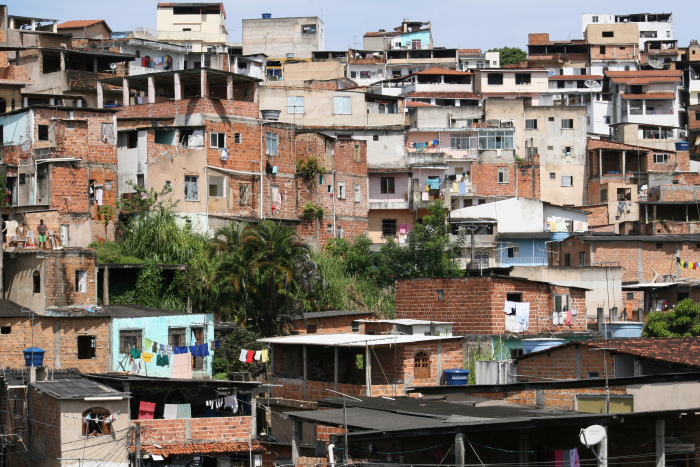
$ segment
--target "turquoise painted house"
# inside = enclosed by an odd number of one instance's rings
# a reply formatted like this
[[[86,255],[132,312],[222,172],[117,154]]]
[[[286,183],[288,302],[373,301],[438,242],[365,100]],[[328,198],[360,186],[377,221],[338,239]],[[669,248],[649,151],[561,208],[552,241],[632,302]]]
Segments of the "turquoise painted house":
[[[132,305],[126,306],[109,306],[105,307],[112,319],[110,336],[111,342],[110,348],[111,372],[132,372],[131,349],[136,347],[139,351],[153,353],[145,347],[150,342],[180,347],[208,344],[214,341],[214,315],[210,313],[190,313]],[[149,363],[139,358],[140,364],[139,375],[153,377],[172,377],[173,359],[171,355],[167,366],[157,365],[157,359],[155,355]],[[212,373],[213,351],[210,356],[200,357],[192,357],[192,379],[211,379]]]

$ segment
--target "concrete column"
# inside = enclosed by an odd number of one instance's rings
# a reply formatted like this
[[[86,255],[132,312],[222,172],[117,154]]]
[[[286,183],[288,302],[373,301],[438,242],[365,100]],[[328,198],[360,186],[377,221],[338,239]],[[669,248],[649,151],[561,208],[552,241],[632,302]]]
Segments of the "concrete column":
[[[623,181],[623,183],[626,183],[626,150],[623,150],[622,153],[622,160],[621,169]]]
[[[370,346],[366,342],[365,353],[365,366],[366,388],[366,397],[372,397],[371,384],[372,384],[371,377],[372,368],[371,365],[371,359]]]
[[[30,28],[33,32],[34,31],[36,30],[36,23],[35,19],[31,19],[30,24],[31,25]]]
[[[519,436],[519,452],[518,456],[519,458],[518,462],[523,466],[529,465],[530,438],[529,432],[525,430],[521,430]]]
[[[65,71],[66,67],[65,60],[65,52],[61,51],[60,54],[60,69],[61,71]]]
[[[228,75],[227,80],[227,100],[233,100],[233,77]]]
[[[339,367],[339,349],[338,347],[334,347],[334,390],[337,391],[338,389]]]
[[[208,78],[207,74],[207,70],[203,67],[200,71],[201,80],[200,78],[201,91],[200,93],[201,97],[209,97],[209,84],[207,78]]]
[[[665,420],[661,419],[656,421],[656,467],[665,467],[665,457],[666,453],[665,440]]]
[[[182,94],[181,77],[180,73],[175,73],[174,76],[174,99],[177,100],[181,100],[182,98]]]
[[[122,103],[123,107],[129,106],[130,104],[129,82],[127,78],[123,78],[123,92]]]
[[[150,105],[151,104],[155,103],[155,86],[154,77],[149,75],[148,80],[148,92],[147,101]]]
[[[104,267],[103,276],[103,303],[102,301],[103,306],[108,306],[109,304],[109,267]]]
[[[97,73],[101,71],[98,68],[98,62],[97,57],[94,57],[93,60],[93,72]]]
[[[602,148],[600,148],[598,149],[599,167],[599,176],[602,182],[603,173],[602,164]],[[608,197],[610,197],[610,194],[608,194]]]
[[[306,400],[307,392],[308,369],[307,354],[307,348],[304,344],[304,346],[302,346],[303,356],[302,361],[303,359],[303,392],[304,400]]]
[[[608,444],[607,427],[603,427],[605,428],[605,435],[599,444],[598,467],[607,467],[608,463]]]
[[[302,442],[302,425],[301,421],[295,419],[292,423],[292,438],[291,442],[292,452],[292,462],[295,466],[300,453],[300,449]]]
[[[455,465],[461,467],[465,467],[465,453],[464,438],[464,434],[460,432],[455,435]]]
[[[104,106],[104,97],[103,93],[104,93],[102,84],[99,80],[97,83],[97,108],[103,108]]]

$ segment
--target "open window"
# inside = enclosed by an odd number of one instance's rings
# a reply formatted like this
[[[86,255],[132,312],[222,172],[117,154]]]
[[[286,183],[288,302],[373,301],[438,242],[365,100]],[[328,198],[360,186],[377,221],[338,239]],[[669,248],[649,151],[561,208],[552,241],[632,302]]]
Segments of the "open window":
[[[82,413],[82,419],[83,419],[81,436],[97,436],[108,435],[112,433],[111,414],[108,410],[99,407],[95,407],[89,409]]]
[[[77,349],[78,359],[92,359],[96,358],[96,336],[90,335],[83,336],[77,336]]]
[[[140,350],[142,349],[142,335],[143,333],[141,329],[136,330],[132,329],[121,329],[119,332],[119,354],[129,354],[132,348]]]
[[[414,357],[414,379],[429,379],[431,371],[430,370],[430,358],[428,354],[424,352],[418,352]]]

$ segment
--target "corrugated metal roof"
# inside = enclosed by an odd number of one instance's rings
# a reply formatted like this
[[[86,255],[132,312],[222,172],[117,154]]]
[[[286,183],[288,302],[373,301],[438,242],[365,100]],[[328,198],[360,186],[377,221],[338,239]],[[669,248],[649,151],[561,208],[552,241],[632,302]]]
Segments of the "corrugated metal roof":
[[[425,342],[431,342],[454,339],[459,339],[462,337],[454,336],[447,337],[443,336],[405,335],[371,335],[355,333],[342,333],[338,334],[322,334],[300,335],[274,337],[258,339],[258,342],[274,344],[295,345],[313,345],[331,347],[354,347],[377,346],[386,346],[400,344],[407,344]]]

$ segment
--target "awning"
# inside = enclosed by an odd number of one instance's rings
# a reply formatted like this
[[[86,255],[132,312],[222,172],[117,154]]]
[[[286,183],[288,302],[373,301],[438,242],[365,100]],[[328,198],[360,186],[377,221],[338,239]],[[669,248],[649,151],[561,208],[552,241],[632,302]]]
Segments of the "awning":
[[[660,283],[642,283],[622,285],[622,289],[625,290],[639,291],[652,290],[659,288],[665,288],[673,286],[680,284],[679,282],[664,282]]]

